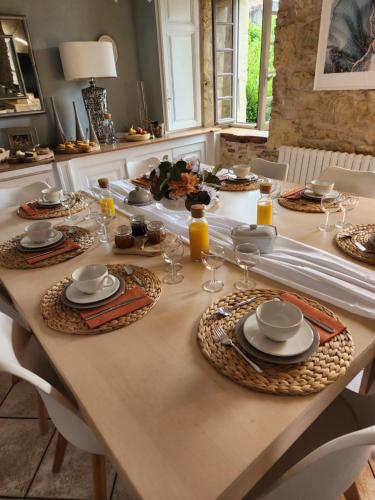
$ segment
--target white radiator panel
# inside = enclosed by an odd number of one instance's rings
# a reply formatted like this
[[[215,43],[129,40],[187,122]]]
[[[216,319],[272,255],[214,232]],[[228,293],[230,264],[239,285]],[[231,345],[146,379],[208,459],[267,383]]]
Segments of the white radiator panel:
[[[285,146],[280,146],[279,151],[278,163],[289,163],[289,170],[287,180],[291,182],[303,184],[319,176],[323,170],[330,166],[338,166],[352,170],[363,171],[375,171],[375,157],[369,155],[342,153],[308,148],[304,148]]]

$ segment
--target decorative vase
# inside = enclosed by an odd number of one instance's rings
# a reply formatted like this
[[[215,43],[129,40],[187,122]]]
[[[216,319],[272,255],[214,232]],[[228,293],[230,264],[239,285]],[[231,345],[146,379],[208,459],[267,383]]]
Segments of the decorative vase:
[[[87,112],[90,112],[93,126],[96,134],[100,142],[105,143],[105,134],[103,125],[104,119],[104,114],[108,112],[107,96],[107,92],[105,88],[100,87],[96,86],[95,82],[92,78],[90,81],[89,87],[82,89],[82,94],[84,102]]]
[[[55,127],[56,144],[64,144],[66,141],[66,136],[63,129],[60,119],[58,115],[54,100],[54,99],[51,95],[51,102],[52,108]]]
[[[90,142],[94,142],[99,145],[99,141],[94,128],[91,116],[91,114],[90,110],[87,110],[88,119],[89,125],[89,140]]]
[[[76,137],[76,141],[83,141],[86,139],[85,138],[80,121],[79,120],[79,119],[75,102],[73,101],[74,114],[75,118],[75,123]]]
[[[185,211],[187,210],[185,204],[185,198],[181,198],[176,200],[166,199],[168,198],[162,198],[159,203],[164,208],[168,210],[175,211]]]

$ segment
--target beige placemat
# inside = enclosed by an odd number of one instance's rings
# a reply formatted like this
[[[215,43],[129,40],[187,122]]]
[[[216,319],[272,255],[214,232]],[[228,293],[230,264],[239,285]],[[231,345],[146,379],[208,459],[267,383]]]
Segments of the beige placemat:
[[[89,231],[81,227],[73,226],[59,225],[54,228],[62,232],[68,238],[73,240],[79,244],[80,248],[46,259],[35,264],[28,264],[25,260],[25,256],[31,256],[31,253],[22,253],[17,250],[18,243],[24,234],[18,235],[11,239],[0,244],[0,265],[7,268],[16,269],[32,269],[51,266],[71,259],[83,253],[93,245],[95,238]],[[74,232],[71,234],[72,229]]]
[[[303,197],[295,199],[290,199],[279,197],[278,199],[279,205],[290,210],[299,211],[307,213],[322,213],[321,206],[320,202],[313,201]]]
[[[371,236],[375,235],[375,224],[367,224],[363,225],[354,225],[338,233],[335,239],[336,244],[343,252],[352,257],[368,264],[375,265],[375,250],[375,246],[371,246],[368,242]],[[374,253],[368,253],[360,251],[355,245],[355,240],[374,252]]]
[[[351,334],[346,330],[319,347],[317,351],[307,361],[294,365],[279,365],[267,363],[263,361],[258,363],[264,368],[264,373],[258,375],[236,352],[233,348],[224,346],[217,341],[213,332],[213,325],[220,325],[235,343],[234,326],[247,312],[254,310],[263,302],[280,296],[283,292],[279,290],[258,289],[245,292],[235,292],[219,299],[204,312],[199,323],[197,336],[199,346],[203,354],[218,371],[235,382],[253,390],[278,395],[306,395],[320,391],[343,375],[351,363],[354,350]],[[229,317],[224,318],[214,314],[218,307],[229,306],[255,295],[257,299],[253,302],[235,310]],[[294,294],[315,307],[336,318],[334,313],[316,301]]]
[[[34,215],[30,215],[21,207],[18,208],[17,213],[20,216],[25,219],[38,220],[54,218],[63,217],[67,217],[69,213],[67,209],[61,206],[55,208],[50,208],[46,213],[44,208],[38,213]],[[74,204],[71,209],[71,213],[75,214],[80,212],[86,208],[85,199],[91,196],[83,192],[76,193],[76,200]],[[39,200],[33,200],[27,203],[37,210],[36,203]]]
[[[259,189],[259,182],[255,181],[247,183],[239,183],[227,182],[224,180],[225,181],[221,181],[220,190],[223,191],[251,191]]]
[[[150,311],[155,305],[161,294],[161,283],[157,276],[151,271],[145,268],[136,266],[132,266],[134,270],[134,276],[142,282],[145,292],[153,301],[153,303],[142,308],[129,313],[119,318],[110,321],[103,325],[94,329],[90,329],[86,323],[80,316],[79,311],[63,305],[60,299],[62,293],[65,287],[70,283],[71,279],[67,277],[60,281],[54,284],[46,291],[41,300],[41,311],[43,318],[49,327],[54,330],[65,333],[82,335],[87,334],[96,334],[109,332],[126,326],[140,319]],[[122,264],[107,264],[108,272],[125,280],[127,288],[131,288],[138,285],[133,279],[127,275]]]

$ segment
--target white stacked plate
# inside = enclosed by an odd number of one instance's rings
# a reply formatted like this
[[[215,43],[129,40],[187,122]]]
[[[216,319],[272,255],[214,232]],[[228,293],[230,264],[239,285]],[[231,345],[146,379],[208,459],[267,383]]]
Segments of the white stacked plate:
[[[284,342],[277,342],[273,341],[261,334],[258,328],[256,317],[254,311],[243,317],[237,324],[235,328],[235,333],[239,342],[244,350],[251,355],[260,360],[276,364],[294,364],[305,361],[318,349],[320,342],[320,337],[315,327],[305,320],[303,322],[299,330],[294,337]]]
[[[41,250],[45,250],[50,249],[56,246],[60,245],[65,238],[64,234],[60,231],[54,230],[54,235],[50,238],[44,242],[36,242],[32,241],[28,235],[23,236],[19,243],[18,250],[25,252],[37,252]]]
[[[103,288],[94,294],[85,294],[78,289],[73,282],[66,286],[61,296],[61,300],[63,304],[74,309],[92,309],[108,303],[120,296],[126,289],[124,278],[109,275],[113,277],[114,281],[113,285]]]
[[[228,176],[225,180],[225,182],[236,183],[247,183],[256,181],[258,178],[259,177],[255,174],[250,174],[245,177],[237,177],[236,175],[232,174],[228,174]]]
[[[316,194],[312,189],[306,188],[303,193],[303,196],[310,199],[317,201],[319,201],[321,200],[323,196],[321,195]],[[334,190],[331,191],[331,192],[324,196],[334,199],[335,199],[339,196],[339,192]]]
[[[55,208],[61,206],[61,202],[59,201],[56,202],[46,201],[42,199],[39,199],[36,203],[36,205],[42,208]]]

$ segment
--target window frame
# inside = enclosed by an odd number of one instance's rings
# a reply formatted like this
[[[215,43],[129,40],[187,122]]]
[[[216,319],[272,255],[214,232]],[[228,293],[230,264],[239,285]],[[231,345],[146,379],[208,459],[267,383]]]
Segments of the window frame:
[[[271,32],[273,9],[273,0],[263,0],[262,23],[261,52],[259,78],[258,111],[256,123],[251,123],[237,122],[237,96],[238,76],[237,71],[238,61],[238,30],[239,0],[231,0],[233,16],[233,29],[232,34],[233,38],[232,49],[216,49],[216,26],[226,24],[230,23],[224,23],[216,22],[216,0],[212,0],[213,38],[214,83],[214,93],[215,123],[219,125],[231,125],[238,127],[267,131],[270,123],[266,121],[267,95],[267,87],[269,76],[268,70],[271,40]],[[232,100],[232,117],[224,119],[218,119],[218,101],[224,99],[217,96],[217,77],[224,74],[217,74],[217,52],[221,52],[225,50],[234,52],[233,53],[232,95],[226,98]]]

